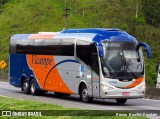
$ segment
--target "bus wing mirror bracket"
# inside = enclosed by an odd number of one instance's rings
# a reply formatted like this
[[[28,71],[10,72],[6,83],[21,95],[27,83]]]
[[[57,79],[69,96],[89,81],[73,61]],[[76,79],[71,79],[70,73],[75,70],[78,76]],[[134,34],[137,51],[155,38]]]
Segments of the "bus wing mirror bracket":
[[[101,43],[93,42],[94,45],[98,47],[98,52],[100,57],[103,57],[104,56],[103,45]]]
[[[104,53],[102,44],[98,44],[98,46],[99,56],[102,57],[104,56]]]
[[[141,42],[139,42],[138,45],[137,49],[139,49],[142,45],[146,50],[148,58],[151,58],[151,49],[149,45],[145,43]]]

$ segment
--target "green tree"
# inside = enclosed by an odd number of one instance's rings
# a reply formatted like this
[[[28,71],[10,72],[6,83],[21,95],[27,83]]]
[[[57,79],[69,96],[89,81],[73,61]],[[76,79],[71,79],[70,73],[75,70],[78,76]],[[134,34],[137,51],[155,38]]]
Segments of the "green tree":
[[[144,7],[142,7],[144,14],[145,18],[147,22],[148,23],[153,26],[156,27],[158,27],[160,24],[160,13],[159,15],[160,11],[160,6],[159,8],[160,4],[160,0],[153,0],[155,1],[151,0],[142,0],[142,6]]]

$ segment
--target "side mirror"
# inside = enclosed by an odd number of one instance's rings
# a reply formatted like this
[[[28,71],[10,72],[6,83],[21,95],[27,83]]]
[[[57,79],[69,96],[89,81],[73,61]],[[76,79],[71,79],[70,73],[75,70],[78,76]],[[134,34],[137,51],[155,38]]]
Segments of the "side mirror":
[[[142,45],[146,50],[148,58],[151,58],[151,49],[149,45],[145,43],[141,42],[139,42],[137,48],[138,50]]]
[[[102,44],[98,44],[98,46],[99,56],[102,57],[104,56],[104,53]]]

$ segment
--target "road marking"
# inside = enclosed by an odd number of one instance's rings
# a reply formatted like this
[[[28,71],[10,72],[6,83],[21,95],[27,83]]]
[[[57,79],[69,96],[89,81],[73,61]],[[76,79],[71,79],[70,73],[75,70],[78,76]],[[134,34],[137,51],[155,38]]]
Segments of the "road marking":
[[[58,106],[59,105],[63,103],[68,104],[73,104],[77,106],[77,105],[87,107],[91,107],[95,109],[95,111],[98,107],[99,109],[103,109],[107,110],[105,109],[112,110],[116,110],[118,109],[113,109],[99,106],[98,106],[93,105],[83,104],[84,103],[82,102],[79,103],[83,103],[81,104],[74,102],[69,101],[71,102],[67,102],[64,100],[60,101],[62,100],[56,99],[54,97],[54,101],[59,102]],[[42,99],[46,101],[49,100],[47,101],[51,101],[51,99],[47,99],[44,97],[40,97],[42,98],[34,97],[38,99]],[[53,103],[51,104],[55,104],[57,103]],[[41,101],[42,103],[42,100],[38,100]]]
[[[12,97],[3,95],[0,95],[2,97],[11,98],[20,100],[24,100],[24,99]]]
[[[85,106],[89,107],[97,109],[97,108],[105,110],[104,109],[112,110],[116,110],[114,109],[103,107],[97,106],[84,104],[80,104],[75,102],[64,102],[64,100],[61,101],[61,100],[53,98],[55,99],[53,100],[59,103],[58,105],[59,105],[63,103],[70,105],[68,104],[73,104],[74,103],[76,105],[82,106],[87,107]],[[46,100],[50,101],[53,99],[49,98],[51,99],[47,99],[46,97],[41,96],[41,98],[37,97],[38,96],[35,97],[31,95],[27,95],[17,94],[10,93],[8,92],[7,94],[12,95],[13,94],[15,96],[21,96],[25,97],[26,100],[29,100],[27,98],[29,98],[30,99],[31,96],[35,98],[31,99],[31,100],[37,101],[35,100],[33,99],[37,99],[41,102],[48,101]],[[5,96],[6,94],[3,95],[0,95],[0,96],[5,97],[18,99],[23,100],[25,100],[18,97]],[[53,103],[51,104],[55,104],[57,103]],[[2,94],[3,92],[0,91]]]
[[[85,108],[86,107],[94,108],[96,111],[97,107],[98,109],[109,110],[116,110],[118,109],[113,109],[104,107],[91,105],[85,104],[81,104],[74,102],[66,102],[63,100],[61,101],[57,99],[55,99],[53,100],[57,102],[60,104],[53,103],[51,104],[60,105],[63,103],[68,104],[68,105],[73,104],[77,106],[77,105],[82,106]],[[13,97],[2,95],[0,95],[0,96],[5,97],[17,99],[22,100],[24,100],[37,101],[44,102],[45,100],[45,104],[47,100],[50,101],[53,99],[46,99],[46,97],[40,97],[42,98],[32,96],[35,97],[33,99],[29,98],[33,95],[24,95],[26,96],[22,95],[16,94],[18,95],[13,94],[16,96],[23,96],[26,98],[24,99],[17,97]],[[34,100],[34,99],[38,99],[39,100]],[[82,103],[84,102],[79,102]],[[12,94],[11,92],[10,94]]]
[[[14,98],[9,96],[0,95],[1,97],[12,98]]]

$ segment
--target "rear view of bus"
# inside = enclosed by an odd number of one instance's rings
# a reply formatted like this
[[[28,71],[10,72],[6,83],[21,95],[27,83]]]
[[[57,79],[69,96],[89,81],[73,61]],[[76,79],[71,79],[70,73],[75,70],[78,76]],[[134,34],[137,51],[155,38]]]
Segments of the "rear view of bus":
[[[118,29],[101,29],[99,28],[95,29],[70,29],[62,31],[57,33],[33,34],[21,34],[15,35],[11,38],[10,43],[10,78],[9,76],[10,84],[20,88],[26,93],[36,94],[38,92],[51,91],[59,95],[66,95],[75,94],[80,95],[81,100],[84,102],[89,102],[93,100],[93,98],[106,99],[116,99],[117,103],[125,103],[129,99],[133,99],[140,98],[144,97],[145,91],[145,78],[144,61],[141,47],[142,45],[145,49],[148,57],[151,57],[151,51],[150,46],[145,43],[137,41],[134,37],[123,31]]]

